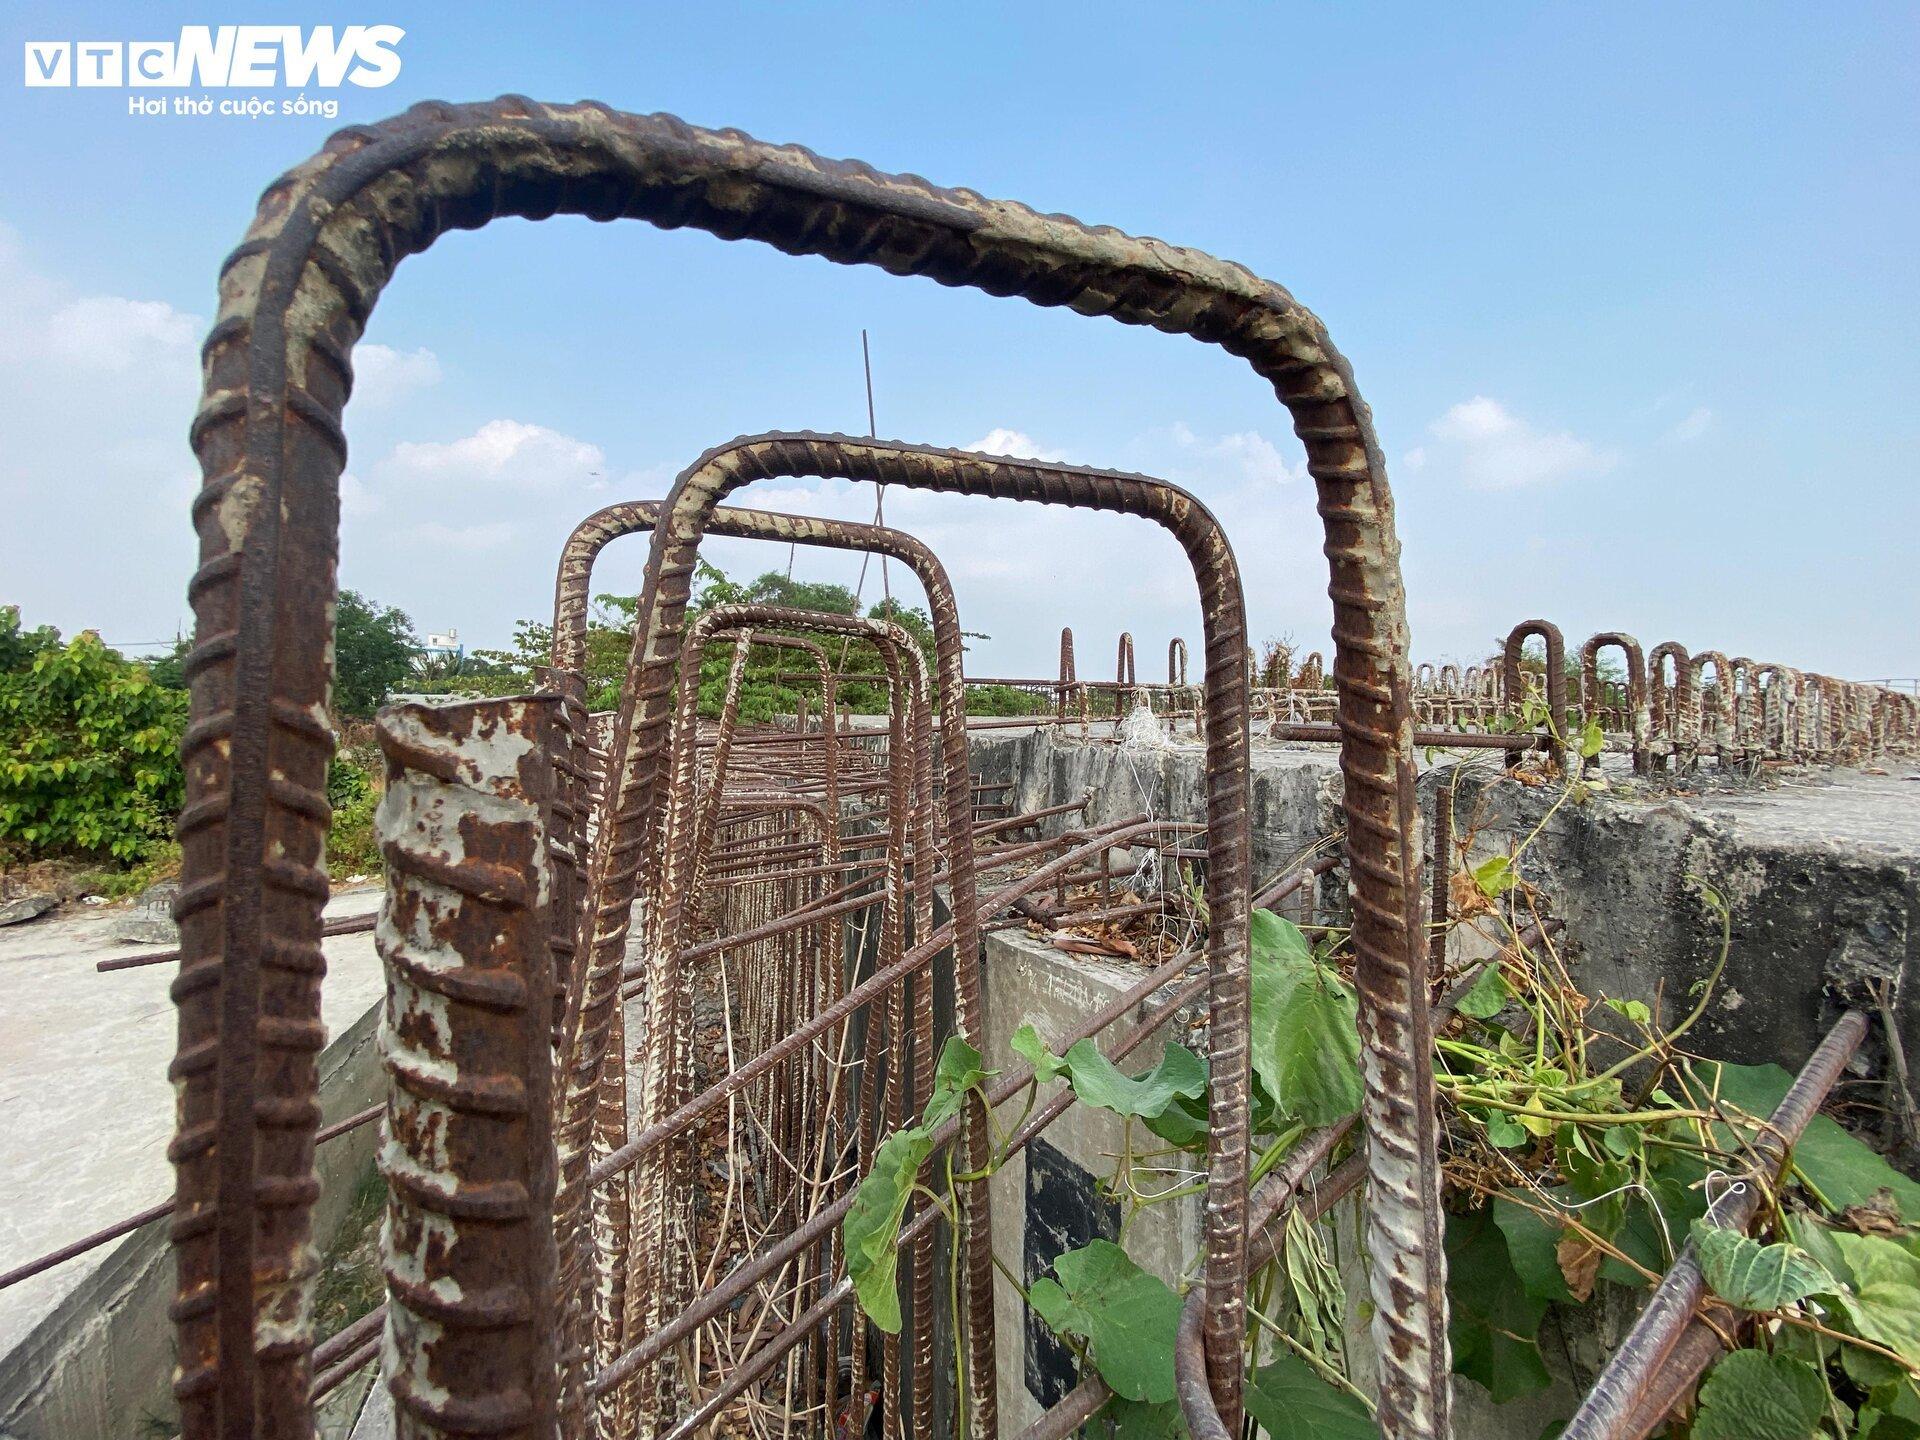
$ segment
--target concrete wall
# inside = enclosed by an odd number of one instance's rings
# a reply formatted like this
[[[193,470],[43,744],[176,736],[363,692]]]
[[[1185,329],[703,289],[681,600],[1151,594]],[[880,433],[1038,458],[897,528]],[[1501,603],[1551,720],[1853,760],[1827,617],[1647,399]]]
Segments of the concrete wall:
[[[997,1172],[990,1182],[994,1252],[1029,1284],[1049,1269],[1055,1256],[1097,1238],[1120,1240],[1124,1223],[1126,1248],[1139,1264],[1174,1282],[1196,1273],[1201,1255],[1200,1198],[1191,1196],[1146,1207],[1128,1223],[1130,1206],[1102,1195],[1096,1186],[1114,1173],[1124,1139],[1122,1120],[1111,1113],[1075,1106]],[[1057,1040],[1140,980],[1140,969],[1056,952],[1015,931],[988,936],[985,967],[987,1064],[1001,1070],[1019,1063],[1008,1045],[1012,1033],[1028,1022],[1058,1050]],[[995,1319],[1001,1361],[998,1379],[1002,1429],[1014,1434],[1073,1387],[1073,1361],[1004,1276],[996,1274]],[[1158,1062],[1168,1036],[1196,1046],[1185,1019],[1202,1015],[1191,1009],[1126,1058],[1125,1067],[1134,1074]],[[1025,1103],[1018,1095],[1000,1107],[999,1123],[1008,1130],[1020,1122]],[[1162,1143],[1136,1125],[1135,1147]],[[1170,1189],[1192,1176],[1164,1175],[1151,1177]],[[1065,1082],[1042,1086],[1035,1104],[1049,1100]],[[1135,1179],[1143,1188],[1149,1177],[1138,1171]]]
[[[1920,765],[1890,761],[1882,774],[1814,769],[1753,781],[1722,777],[1710,768],[1695,776],[1643,784],[1610,763],[1606,788],[1552,811],[1559,785],[1527,786],[1507,778],[1492,758],[1458,765],[1445,758],[1421,777],[1422,808],[1430,823],[1436,786],[1455,782],[1455,839],[1472,832],[1468,864],[1513,849],[1546,821],[1521,858],[1520,874],[1540,892],[1544,913],[1563,918],[1574,979],[1590,995],[1667,1000],[1668,1013],[1710,969],[1720,943],[1719,924],[1686,877],[1698,876],[1725,896],[1733,912],[1733,941],[1721,996],[1693,1036],[1702,1048],[1733,1061],[1799,1067],[1846,1003],[1860,1003],[1864,979],[1890,979],[1907,1054],[1920,1056],[1920,999],[1901,983],[1920,958]],[[1035,810],[1093,794],[1086,821],[1097,823],[1144,811],[1175,820],[1199,820],[1203,812],[1203,755],[1192,740],[1163,749],[1134,748],[1067,728],[986,733],[973,739],[976,772],[991,780],[1013,779],[1017,808]],[[1320,840],[1339,833],[1341,781],[1332,748],[1255,744],[1252,763],[1255,888]],[[1321,914],[1338,918],[1345,906],[1345,872],[1336,870],[1319,888]],[[1885,1040],[1875,1033],[1854,1072],[1884,1074]],[[1080,822],[1064,817],[1046,823],[1055,831]]]
[[[973,770],[985,781],[1014,781],[1010,797],[1016,811],[1039,809],[1093,795],[1084,817],[1064,816],[1045,822],[1049,832],[1116,821],[1140,814],[1177,821],[1201,820],[1204,810],[1202,748],[1190,738],[1167,747],[1122,746],[1099,736],[1082,740],[1075,729],[1047,727],[1033,731],[988,731],[970,737]],[[1317,842],[1339,829],[1337,810],[1342,781],[1331,749],[1308,752],[1255,749],[1252,759],[1250,815],[1255,889],[1290,867]],[[1337,884],[1322,900],[1337,894]]]
[[[166,1312],[173,1296],[174,1272],[169,1241],[170,1217],[163,1217],[116,1243],[96,1270],[0,1362],[0,1434],[16,1440],[149,1440],[174,1433],[172,1400],[173,1328]],[[325,1124],[366,1109],[385,1093],[385,1078],[374,1043],[381,1009],[377,1004],[330,1044],[320,1057],[320,1099]],[[318,1147],[316,1168],[323,1185],[314,1212],[314,1246],[324,1250],[345,1219],[356,1187],[371,1169],[381,1127],[376,1121]]]
[[[1711,773],[1643,784],[1609,766],[1602,789],[1554,808],[1563,786],[1521,784],[1488,759],[1457,765],[1446,759],[1421,777],[1421,803],[1429,822],[1441,787],[1451,787],[1456,836],[1468,864],[1524,846],[1517,870],[1537,894],[1540,912],[1566,921],[1560,949],[1584,994],[1663,1001],[1670,1024],[1719,955],[1721,925],[1687,877],[1697,875],[1725,896],[1734,916],[1728,966],[1716,1001],[1690,1039],[1698,1050],[1735,1061],[1799,1067],[1846,1003],[1858,1003],[1863,977],[1900,982],[1919,960],[1920,766],[1887,766],[1891,773],[1812,771],[1748,782]],[[1202,818],[1202,757],[1196,744],[1135,749],[1067,729],[977,736],[974,767],[987,780],[1012,780],[1016,809],[1041,809],[1093,793],[1086,824],[1142,812],[1187,821]],[[1110,1174],[1121,1131],[1114,1116],[1072,1108],[1045,1133],[1044,1182],[1036,1191],[1027,1160],[1014,1160],[993,1180],[995,1251],[1018,1269],[1036,1248],[1085,1243],[1107,1221],[1082,1176]],[[989,938],[986,972],[988,1063],[1008,1065],[1010,1034],[1029,1019],[1051,1039],[1138,979],[1139,970],[1045,948],[1016,931]],[[1472,1382],[1456,1381],[1456,1432],[1492,1440],[1530,1440],[1570,1411],[1632,1319],[1633,1297],[1617,1291],[1600,1307],[1548,1315],[1540,1342],[1556,1380],[1552,1389],[1500,1407]],[[1316,840],[1339,833],[1340,778],[1331,751],[1256,746],[1253,768],[1256,884],[1278,872]],[[1192,1278],[1200,1251],[1198,1202],[1189,1200],[1144,1220],[1127,1238],[1133,1258],[1175,1284]],[[1003,1279],[995,1312],[1005,1358],[999,1384],[1004,1425],[1015,1429],[1037,1415],[1025,1306]],[[1333,1212],[1334,1242],[1349,1297],[1364,1297],[1355,1197]],[[1505,927],[1488,917],[1456,930],[1449,956],[1455,964],[1493,952]],[[1375,1372],[1361,1304],[1350,1305],[1348,1347],[1356,1381],[1367,1388]],[[1345,877],[1337,871],[1316,897],[1322,920],[1345,921]],[[1080,1184],[1083,1219],[1062,1225],[1046,1185]],[[1878,1029],[1854,1067],[1857,1077],[1884,1076],[1885,1041]],[[1896,997],[1898,1027],[1909,1055],[1920,1053],[1913,1001]],[[1158,1058],[1158,1042],[1137,1050],[1124,1067],[1136,1074]],[[1045,823],[1054,832],[1083,823],[1071,815]],[[1204,1038],[1181,1036],[1204,1054]]]
[[[1455,832],[1475,831],[1467,863],[1509,851],[1540,827],[1519,861],[1519,874],[1538,889],[1548,912],[1565,920],[1572,977],[1586,995],[1648,1000],[1661,995],[1670,1019],[1685,1013],[1691,988],[1710,973],[1721,946],[1720,923],[1688,877],[1697,877],[1723,895],[1732,913],[1732,941],[1718,995],[1688,1040],[1698,1050],[1733,1061],[1799,1067],[1847,1004],[1861,1004],[1866,979],[1891,981],[1903,1044],[1911,1055],[1920,1041],[1920,1016],[1901,982],[1920,960],[1920,786],[1894,775],[1808,774],[1779,785],[1719,783],[1711,775],[1695,781],[1692,794],[1626,788],[1553,810],[1554,787],[1524,787],[1483,766],[1461,770],[1454,800]],[[1854,1075],[1885,1075],[1885,1037],[1878,1027],[1852,1068]],[[1422,807],[1431,816],[1433,791],[1453,777],[1443,770],[1424,778]]]

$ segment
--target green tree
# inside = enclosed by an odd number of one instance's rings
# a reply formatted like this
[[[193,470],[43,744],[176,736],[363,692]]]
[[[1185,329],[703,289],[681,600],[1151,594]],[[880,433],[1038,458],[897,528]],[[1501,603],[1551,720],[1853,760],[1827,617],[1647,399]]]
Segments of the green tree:
[[[162,687],[172,690],[188,690],[184,666],[192,648],[191,638],[177,635],[171,650],[167,654],[145,661],[146,666],[153,680]]]
[[[18,607],[0,607],[0,848],[34,856],[97,855],[133,862],[167,837],[183,796],[178,746],[188,713],[185,693],[158,685],[144,667],[130,662],[88,630],[65,644],[53,628],[22,629]]]
[[[746,598],[749,602],[832,614],[855,615],[859,613],[859,598],[845,586],[826,582],[797,581],[778,571],[763,573],[746,589]]]
[[[369,718],[392,691],[410,678],[418,643],[410,618],[397,608],[383,607],[350,589],[340,594],[336,610],[334,707],[341,716],[359,719]]]

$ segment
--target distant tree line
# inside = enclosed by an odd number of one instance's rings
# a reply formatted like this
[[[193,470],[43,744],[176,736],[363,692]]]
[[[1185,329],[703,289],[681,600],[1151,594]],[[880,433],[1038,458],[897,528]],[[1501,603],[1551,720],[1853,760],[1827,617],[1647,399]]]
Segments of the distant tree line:
[[[183,637],[164,655],[142,663],[106,646],[92,630],[66,641],[53,627],[25,628],[18,606],[0,606],[0,869],[47,858],[97,863],[143,880],[166,870],[178,854],[170,835],[184,794],[179,745],[189,714],[185,665],[192,643]],[[522,620],[507,647],[456,658],[426,654],[408,614],[348,589],[338,596],[335,614],[333,715],[345,742],[329,768],[327,791],[335,810],[328,859],[335,876],[371,872],[379,866],[371,825],[383,778],[364,724],[395,693],[502,695],[534,688],[534,669],[549,662],[551,624]],[[694,614],[720,604],[754,603],[891,620],[902,627],[934,665],[932,627],[925,610],[885,599],[865,607],[848,587],[768,572],[744,585],[703,561],[695,576]],[[592,709],[617,707],[637,601],[630,596],[597,596],[586,634],[585,669]],[[817,716],[819,687],[782,678],[812,668],[806,657],[785,647],[755,646],[741,692],[741,717],[757,724],[797,711],[804,693]],[[839,704],[856,713],[884,713],[888,699],[879,652],[870,641],[822,639],[836,671],[858,677],[839,686]],[[718,714],[730,662],[729,647],[715,644],[700,659],[701,713]],[[1014,714],[1047,708],[1048,700],[998,688],[970,692],[971,714]]]

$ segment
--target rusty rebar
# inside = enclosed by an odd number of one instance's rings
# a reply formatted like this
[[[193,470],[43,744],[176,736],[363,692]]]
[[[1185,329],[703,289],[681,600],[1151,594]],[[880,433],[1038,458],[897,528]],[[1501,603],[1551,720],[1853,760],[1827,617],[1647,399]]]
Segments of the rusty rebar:
[[[1628,1433],[1640,1399],[1670,1355],[1707,1291],[1690,1238],[1562,1432],[1563,1440],[1616,1440]],[[1709,1207],[1705,1223],[1744,1232],[1757,1211],[1767,1187],[1835,1084],[1868,1030],[1866,1014],[1848,1010],[1822,1040],[1770,1118],[1750,1144],[1753,1160],[1745,1177],[1728,1185]]]
[[[380,1168],[389,1186],[382,1258],[388,1291],[387,1370],[399,1440],[469,1435],[480,1425],[492,1436],[551,1440],[556,1412],[554,1177],[552,1122],[552,888],[547,841],[554,788],[551,747],[561,701],[538,697],[388,708],[376,724],[389,780],[378,823],[389,888],[375,939],[387,971],[388,999],[381,1046],[391,1081]]]
[[[1401,1147],[1432,1149],[1424,1022],[1409,984],[1420,927],[1404,611],[1385,465],[1348,367],[1317,320],[1282,289],[1210,257],[723,132],[586,105],[553,107],[514,97],[467,107],[426,103],[385,124],[344,129],[322,153],[267,189],[249,237],[223,270],[221,312],[206,348],[204,400],[193,433],[206,482],[195,508],[202,562],[190,591],[197,614],[183,846],[179,1171],[179,1388],[186,1439],[294,1436],[306,1432],[308,1237],[313,1075],[308,1039],[318,1020],[319,847],[324,830],[326,651],[351,350],[400,257],[425,249],[442,231],[512,214],[543,218],[562,210],[694,227],[1155,326],[1224,345],[1274,384],[1305,443],[1328,534],[1352,842],[1369,865],[1355,925],[1369,1020],[1370,1120]],[[1380,1335],[1394,1333],[1383,1422],[1392,1437],[1444,1430],[1445,1342],[1433,1166],[1415,1158],[1381,1180]],[[621,872],[653,825],[650,798],[616,806],[595,846],[596,873],[627,889]],[[617,742],[609,760],[628,801],[651,789]]]

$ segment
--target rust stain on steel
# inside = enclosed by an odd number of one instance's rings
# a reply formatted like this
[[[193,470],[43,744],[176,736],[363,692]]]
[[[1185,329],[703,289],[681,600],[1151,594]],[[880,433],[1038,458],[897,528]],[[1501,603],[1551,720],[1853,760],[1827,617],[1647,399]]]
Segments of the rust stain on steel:
[[[1540,638],[1544,647],[1544,696],[1549,728],[1553,736],[1552,750],[1555,761],[1563,773],[1569,773],[1568,716],[1566,685],[1564,640],[1558,627],[1543,619],[1529,619],[1515,626],[1505,641],[1502,672],[1507,704],[1518,712],[1527,697],[1527,680],[1522,664],[1525,641],[1531,638]]]
[[[222,267],[220,312],[205,349],[203,401],[191,433],[205,481],[193,508],[201,561],[189,591],[196,613],[183,844],[176,1244],[179,1390],[185,1439],[306,1434],[313,1068],[311,1035],[317,1028],[328,655],[350,354],[399,258],[425,250],[445,229],[479,226],[500,215],[635,217],[1062,306],[1221,344],[1273,384],[1308,452],[1331,563],[1349,829],[1368,865],[1356,921],[1370,1060],[1368,1122],[1400,1156],[1375,1167],[1376,1322],[1387,1373],[1382,1421],[1391,1438],[1444,1430],[1446,1353],[1426,1020],[1417,996],[1421,905],[1404,604],[1385,464],[1349,367],[1318,320],[1281,287],[1208,255],[749,138],[589,104],[552,106],[515,96],[475,105],[423,104],[386,123],[343,129],[314,157],[267,187],[247,238]],[[652,825],[651,798],[613,814],[594,854],[601,874],[620,867]]]
[[[1237,571],[1223,535],[1207,510],[1182,490],[1145,477],[923,447],[802,434],[749,437],[710,452],[677,479],[649,559],[647,589],[636,622],[634,664],[660,673],[674,661],[694,557],[707,513],[731,490],[754,479],[825,474],[953,493],[977,494],[1131,513],[1160,523],[1181,542],[1199,579],[1207,631],[1209,911],[1214,920],[1208,955],[1214,983],[1211,1031],[1218,1115],[1210,1130],[1208,1233],[1209,1346],[1224,1411],[1237,1413],[1244,1284],[1246,1137],[1246,932],[1248,871],[1245,623]],[[984,1431],[992,1430],[991,1256],[984,1244],[965,1245],[970,1310],[986,1316],[967,1337],[975,1419]],[[949,834],[970,833],[963,728],[949,721],[941,726],[948,770]],[[977,939],[962,931],[956,915],[957,1018],[963,1036],[978,1034]],[[648,702],[668,688],[662,673],[628,682],[641,711],[629,718],[641,757],[661,744]],[[970,1169],[985,1162],[985,1131],[972,1106],[962,1140]],[[971,882],[969,846],[955,846],[950,859],[956,896]],[[985,1236],[984,1197],[970,1187],[967,1233]],[[658,786],[657,762],[641,762],[628,781]]]
[[[1589,719],[1597,719],[1605,707],[1598,669],[1598,657],[1605,650],[1618,649],[1624,657],[1627,672],[1626,689],[1627,722],[1633,766],[1636,773],[1646,776],[1651,770],[1650,740],[1652,729],[1646,661],[1639,641],[1624,632],[1598,632],[1583,644],[1580,654],[1583,709]]]
[[[1231,555],[1210,516],[1184,492],[1141,477],[1017,462],[953,452],[832,437],[770,435],[714,451],[683,476],[668,509],[687,515],[679,551],[662,560],[663,539],[657,536],[647,586],[651,595],[662,577],[677,578],[681,606],[700,530],[699,513],[732,487],[749,480],[797,473],[885,479],[888,483],[1081,504],[1142,515],[1166,525],[1186,547],[1200,577],[1209,625],[1209,654],[1244,655],[1244,622]],[[1228,941],[1233,925],[1223,918],[1214,930],[1239,963],[1238,985],[1232,978],[1233,963],[1216,959],[1215,972],[1239,1001],[1240,1066],[1244,1092],[1245,743],[1245,673],[1233,674],[1230,664],[1209,666],[1209,694],[1219,694],[1221,718],[1209,724],[1211,769],[1230,778],[1211,786],[1209,828],[1217,852],[1209,873],[1225,883],[1209,904],[1216,917],[1239,915],[1241,934],[1237,952]],[[1244,1132],[1236,1145],[1226,1137],[1221,1147],[1242,1167],[1232,1202],[1217,1209],[1230,1218],[1238,1245],[1244,1245]],[[1231,1048],[1222,1041],[1236,1030],[1233,1018],[1216,1012],[1214,1049],[1217,1072],[1232,1075]],[[635,653],[665,662],[672,648],[656,639],[662,627],[636,632]],[[950,747],[959,740],[964,764],[964,737],[958,725],[943,726],[943,738]],[[950,774],[948,807],[966,803],[965,786],[952,783]],[[628,692],[644,695],[664,687],[629,681]],[[1239,1340],[1233,1329],[1230,1364],[1237,1379]],[[689,485],[695,487],[692,505],[674,505]],[[1237,1285],[1216,1285],[1215,1292],[1230,1291],[1238,1303]],[[1224,1138],[1232,1127],[1224,1122],[1214,1128]],[[990,1374],[990,1364],[973,1369],[976,1376]],[[965,826],[965,815],[950,818],[950,825]],[[1230,1314],[1219,1330],[1238,1325]],[[1228,898],[1237,887],[1238,905]]]
[[[1071,627],[1063,627],[1060,634],[1059,649],[1058,679],[1056,691],[1056,717],[1064,721],[1068,712],[1069,698],[1076,690],[1074,639]]]
[[[390,878],[375,941],[386,968],[388,995],[380,1048],[392,1083],[379,1166],[389,1188],[383,1257],[389,1299],[385,1364],[400,1439],[484,1434],[552,1440],[556,1411],[551,1055],[553,999],[552,890],[546,839],[554,788],[549,748],[562,706],[556,697],[524,697],[439,707],[404,705],[384,711],[376,726],[389,781],[377,824]]]
[[[1690,761],[1698,718],[1694,703],[1692,670],[1688,651],[1676,641],[1667,641],[1655,646],[1648,655],[1650,724],[1653,736],[1653,751],[1656,766],[1663,766],[1672,761],[1684,768]],[[1668,664],[1672,667],[1672,685],[1667,684]]]
[[[913,536],[891,528],[717,506],[708,522],[709,534],[876,552],[908,563],[928,596],[940,683],[940,704],[944,714],[963,715],[962,648],[956,601],[945,570],[931,550]],[[622,535],[649,532],[658,524],[661,502],[633,501],[607,506],[578,524],[565,546],[557,580],[553,631],[555,663],[581,663],[593,566],[604,546]],[[917,1373],[931,1376],[932,1254],[930,1233],[914,1246],[911,1263],[915,1321],[914,1352]],[[916,1092],[926,1094],[931,1082],[932,1030],[930,986],[915,981]],[[932,750],[924,735],[915,734],[915,785],[923,798],[914,810],[930,827],[936,819],[931,776]],[[932,864],[915,864],[915,939],[922,939],[933,931]],[[815,656],[824,695],[823,723],[829,733],[834,728],[834,679],[817,644],[793,637],[764,636],[766,640],[806,649]],[[931,1383],[916,1385],[914,1434],[929,1434],[933,1423]],[[832,803],[836,746],[825,747],[828,793],[827,819],[829,851],[838,828],[838,810]],[[909,651],[917,689],[925,690],[917,651]],[[915,855],[932,854],[932,842],[915,841]],[[918,723],[930,722],[922,693]]]
[[[1685,1330],[1707,1291],[1690,1238],[1562,1433],[1564,1440],[1615,1440],[1640,1431],[1633,1424],[1640,1401]],[[1754,1159],[1743,1180],[1722,1190],[1709,1209],[1706,1223],[1745,1232],[1790,1152],[1837,1081],[1868,1030],[1866,1014],[1848,1010],[1818,1046],[1765,1126],[1759,1129],[1749,1145]]]
[[[894,763],[889,765],[888,842],[885,859],[879,964],[882,969],[897,963],[906,946],[908,898],[905,861],[911,823],[909,713],[926,695],[923,660],[905,631],[892,623],[760,605],[722,605],[702,613],[688,630],[680,655],[679,704],[669,751],[671,769],[661,839],[658,930],[647,937],[654,967],[651,991],[649,1074],[643,1123],[653,1123],[686,1101],[691,1075],[692,970],[684,962],[690,901],[699,862],[693,844],[696,835],[695,734],[699,655],[708,640],[733,630],[785,627],[877,641],[889,691],[889,735]],[[683,1253],[689,1241],[679,1230],[691,1223],[692,1165],[669,1145],[647,1167],[652,1179],[635,1238],[640,1254],[655,1256]],[[660,1267],[660,1282],[651,1288],[643,1318],[654,1329],[687,1301],[682,1269]],[[889,989],[887,1006],[888,1034],[898,1037],[903,1017],[898,986]],[[890,1101],[871,1114],[900,1111],[898,1066],[887,1071]],[[917,685],[911,689],[902,681],[903,655],[916,662]],[[920,713],[921,738],[929,736],[931,723]],[[677,1410],[678,1396],[667,1392],[661,1398]],[[860,1350],[856,1350],[855,1390],[859,1388]]]
[[[1733,719],[1730,662],[1723,652],[1709,649],[1694,653],[1689,660],[1693,688],[1698,710],[1693,722],[1696,741],[1701,747],[1710,747],[1722,764],[1726,763],[1733,748]],[[1711,686],[1705,681],[1707,666],[1712,666],[1713,680]]]

